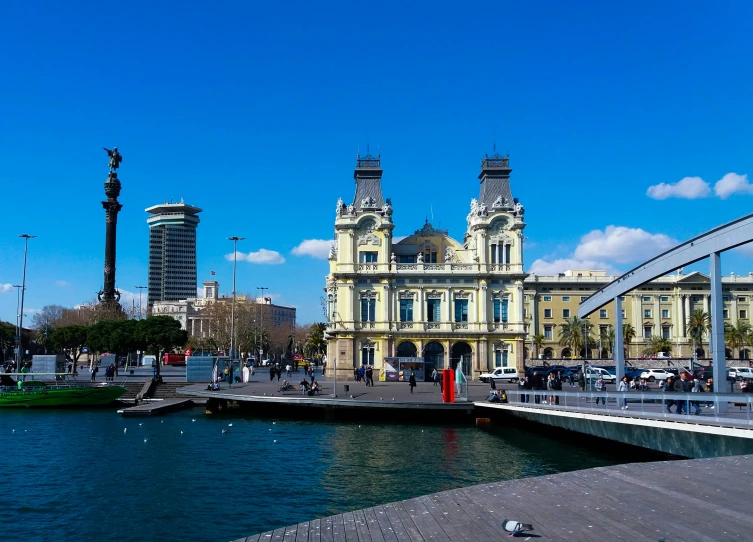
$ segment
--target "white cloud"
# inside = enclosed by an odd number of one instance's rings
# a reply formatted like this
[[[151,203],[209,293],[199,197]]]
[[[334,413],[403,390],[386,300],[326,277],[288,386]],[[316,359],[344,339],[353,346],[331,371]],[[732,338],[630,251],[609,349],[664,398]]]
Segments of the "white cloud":
[[[70,285],[70,283],[64,280],[57,280],[56,282],[55,280],[55,285],[61,287],[65,287]]]
[[[571,258],[562,258],[550,262],[543,259],[538,259],[534,261],[528,272],[540,275],[555,275],[570,270],[577,269],[600,270],[606,270],[609,274],[616,275],[622,274],[608,263],[588,260],[579,260]]]
[[[735,173],[728,173],[715,183],[714,188],[715,194],[722,199],[725,199],[732,195],[737,193],[746,194],[753,194],[753,186],[749,181],[747,175],[739,175]]]
[[[278,252],[262,248],[257,251],[245,254],[241,252],[237,252],[237,259],[240,261],[245,261],[256,264],[281,264],[285,262],[285,258]],[[225,256],[228,261],[233,261],[233,252]]]
[[[319,259],[327,259],[329,254],[330,248],[332,241],[317,239],[308,239],[303,241],[297,246],[292,249],[292,254],[299,256],[307,255]]]
[[[663,200],[671,197],[687,199],[695,199],[708,197],[711,191],[709,183],[698,177],[686,177],[674,184],[666,183],[661,183],[649,187],[646,194],[651,198],[659,200]]]
[[[573,255],[576,260],[603,260],[624,263],[646,260],[678,244],[676,240],[664,234],[652,234],[642,229],[610,225],[604,231],[595,230],[583,236]]]
[[[14,285],[7,283],[9,284],[0,284],[0,293],[6,293],[10,292],[14,289]]]

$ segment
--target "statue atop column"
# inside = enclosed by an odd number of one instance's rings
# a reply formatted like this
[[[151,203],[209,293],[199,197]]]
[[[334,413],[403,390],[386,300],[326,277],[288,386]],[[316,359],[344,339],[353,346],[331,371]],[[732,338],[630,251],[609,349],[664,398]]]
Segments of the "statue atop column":
[[[122,155],[118,151],[117,147],[113,147],[112,150],[102,147],[107,153],[110,159],[109,164],[110,171],[111,173],[115,172],[119,168],[122,161]]]

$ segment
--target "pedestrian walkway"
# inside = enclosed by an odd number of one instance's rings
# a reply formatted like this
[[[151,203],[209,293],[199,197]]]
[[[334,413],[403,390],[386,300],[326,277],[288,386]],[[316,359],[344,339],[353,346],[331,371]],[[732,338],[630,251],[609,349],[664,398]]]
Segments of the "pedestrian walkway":
[[[595,541],[616,540],[653,542],[750,540],[753,529],[753,515],[749,511],[750,473],[753,469],[753,458],[746,456],[619,465],[461,488],[317,519],[240,539],[245,542],[283,541],[288,542],[417,542],[422,541],[465,542],[509,540],[501,525],[506,518],[533,525],[532,539],[552,541]]]

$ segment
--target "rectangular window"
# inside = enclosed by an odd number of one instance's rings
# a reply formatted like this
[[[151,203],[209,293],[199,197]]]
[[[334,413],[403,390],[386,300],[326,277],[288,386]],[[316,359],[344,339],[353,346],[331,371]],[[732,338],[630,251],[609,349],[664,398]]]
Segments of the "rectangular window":
[[[622,309],[621,314],[622,312],[622,317],[624,320],[625,316],[626,318],[625,309]]]
[[[570,309],[564,309],[563,308],[562,313],[563,318],[569,318],[570,316]]]
[[[427,299],[427,322],[441,322],[440,305],[440,299]]]
[[[505,261],[504,263],[508,264],[510,263],[511,251],[511,245],[505,245],[504,249],[505,251]]]
[[[626,299],[626,297],[624,296],[620,296],[620,300],[624,302]]]
[[[400,299],[400,322],[413,322],[413,299]]]
[[[652,327],[650,326],[645,326],[644,329],[644,338],[649,339],[651,338],[652,334]]]
[[[361,299],[361,318],[362,322],[375,322],[375,304],[376,300],[372,298],[368,299],[364,298],[365,299]]]
[[[455,299],[455,322],[468,322],[468,299]]]
[[[600,309],[599,314],[600,318],[608,318],[607,311],[606,309]]]
[[[551,300],[551,296],[543,296],[543,301],[548,302],[552,301]]]
[[[545,340],[552,340],[553,338],[553,330],[552,326],[545,326],[544,329],[544,336]]]
[[[670,317],[669,313],[669,309],[662,309],[661,316],[662,314],[662,318],[666,319]]]
[[[544,309],[544,318],[552,318],[552,309]]]
[[[665,326],[663,327],[662,328],[662,337],[665,339],[670,339],[670,327],[666,326]]]
[[[747,297],[741,296],[742,297],[738,297],[737,300],[739,302],[747,302]]]
[[[501,320],[501,300],[499,299],[494,299],[493,302],[493,314],[494,322],[498,324]]]
[[[416,263],[416,257],[413,255],[399,255],[398,258],[397,262],[400,263]]]
[[[507,350],[495,350],[495,368],[506,367],[508,366],[508,354]]]
[[[360,263],[375,263],[377,262],[377,258],[378,252],[367,252],[364,251],[360,252]]]
[[[644,309],[644,318],[651,318],[651,309]]]
[[[568,302],[570,301],[570,297],[568,296],[562,296],[562,301],[564,302]]]
[[[491,263],[496,265],[497,261],[497,245],[492,243],[491,248]]]
[[[643,301],[645,302],[649,302],[651,301],[651,297],[649,296],[643,296]]]
[[[746,319],[747,317],[747,310],[740,310],[739,313],[739,318],[742,319]]]
[[[665,296],[661,296],[660,300],[662,301],[660,302],[667,302],[669,301],[669,297]]]
[[[729,317],[729,313],[728,309],[723,309],[723,319],[728,319]]]
[[[588,296],[581,296],[580,298],[580,302],[582,302],[586,301],[587,298],[588,300]]]

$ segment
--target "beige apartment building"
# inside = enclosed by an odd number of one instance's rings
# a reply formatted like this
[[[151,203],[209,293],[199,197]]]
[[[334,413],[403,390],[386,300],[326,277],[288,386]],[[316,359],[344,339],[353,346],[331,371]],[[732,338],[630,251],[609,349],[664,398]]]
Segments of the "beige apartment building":
[[[692,342],[686,332],[686,321],[695,309],[700,309],[710,313],[710,281],[707,275],[697,272],[685,274],[680,270],[674,274],[658,278],[622,297],[623,323],[633,325],[636,335],[628,347],[628,357],[640,357],[650,338],[656,334],[671,341],[673,357],[692,357]],[[550,359],[581,357],[585,352],[575,353],[559,344],[559,327],[569,317],[576,316],[579,304],[596,291],[617,278],[601,270],[571,270],[554,276],[529,275],[525,281],[526,308],[525,316],[529,331],[526,359],[531,351],[531,337],[536,334],[542,334],[546,340],[539,353],[533,350],[534,356]],[[753,273],[746,276],[727,276],[722,278],[723,294],[723,316],[726,324],[735,325],[739,318],[750,323],[750,299],[753,294]],[[612,302],[588,317],[593,326],[592,333],[598,339],[609,326],[614,326],[614,307]],[[588,358],[611,358],[611,346],[601,343],[601,353],[598,346],[589,349]],[[748,347],[726,353],[728,358],[750,359],[752,350]],[[711,358],[707,336],[697,346],[698,358]]]

